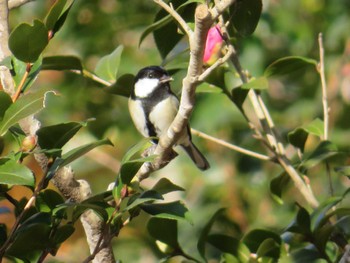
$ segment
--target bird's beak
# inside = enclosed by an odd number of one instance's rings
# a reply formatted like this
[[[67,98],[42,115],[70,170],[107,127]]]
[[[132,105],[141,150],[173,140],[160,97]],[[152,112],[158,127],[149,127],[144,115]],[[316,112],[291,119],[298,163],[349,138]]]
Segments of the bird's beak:
[[[173,78],[169,76],[165,75],[161,77],[159,81],[161,82],[159,83],[166,83],[174,80],[173,79]]]

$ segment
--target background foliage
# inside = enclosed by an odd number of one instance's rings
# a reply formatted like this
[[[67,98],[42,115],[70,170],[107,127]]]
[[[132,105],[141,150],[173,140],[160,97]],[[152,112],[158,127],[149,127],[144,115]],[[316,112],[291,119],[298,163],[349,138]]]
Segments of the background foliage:
[[[339,208],[332,219],[348,241],[349,235],[349,200],[345,194],[349,186],[349,125],[348,116],[350,112],[350,43],[348,29],[350,25],[350,4],[347,0],[331,1],[323,0],[273,1],[265,1],[257,28],[251,36],[243,37],[236,32],[232,40],[237,48],[242,65],[254,77],[262,76],[269,65],[281,57],[298,56],[319,60],[318,33],[323,31],[330,112],[330,139],[337,150],[324,145],[326,155],[316,154],[315,163],[304,163],[311,186],[322,207],[315,211],[308,207],[292,183],[288,184],[281,168],[273,163],[260,161],[233,151],[206,140],[195,137],[194,141],[209,159],[212,168],[204,173],[199,172],[183,153],[166,167],[144,182],[145,189],[150,189],[164,176],[186,191],[167,185],[173,192],[165,196],[168,202],[182,200],[190,212],[190,216],[179,215],[186,220],[162,220],[148,215],[156,212],[143,207],[148,214],[142,213],[124,228],[113,242],[117,258],[127,262],[155,262],[173,252],[193,257],[200,261],[204,258],[232,262],[247,262],[251,251],[268,262],[279,258],[283,262],[336,262],[340,252],[328,238],[325,218],[334,204]],[[100,84],[72,72],[43,70],[34,84],[35,89],[56,90],[59,96],[48,96],[45,109],[37,115],[45,126],[67,123],[69,130],[76,128],[77,135],[63,148],[65,152],[88,143],[110,144],[103,138],[108,138],[116,147],[105,146],[97,148],[71,164],[77,176],[90,181],[94,194],[104,192],[108,184],[114,181],[121,165],[128,161],[123,158],[130,147],[140,141],[140,137],[131,123],[127,108],[127,100],[124,96],[112,95]],[[112,72],[112,77],[135,73],[144,66],[163,63],[164,50],[158,51],[160,40],[149,35],[140,43],[141,36],[159,14],[159,8],[150,0],[109,0],[95,1],[85,0],[74,3],[64,24],[45,49],[44,56],[65,55],[79,57],[83,67],[105,79],[105,68],[98,70],[99,59],[109,54],[120,55],[120,64],[115,66],[119,72]],[[268,78],[268,89],[261,92],[284,141],[288,142],[288,133],[300,127],[296,136],[305,133],[309,134],[305,144],[305,156],[310,156],[319,145],[319,123],[312,122],[317,118],[323,119],[321,85],[315,65],[288,61],[269,68],[275,74]],[[265,153],[264,147],[252,137],[252,132],[240,112],[222,92],[198,92],[195,109],[191,121],[192,127],[216,137],[255,151]],[[53,262],[81,260],[89,255],[78,220],[74,225],[76,231],[49,260]],[[36,1],[10,12],[12,29],[21,23],[44,18],[52,5],[52,1]],[[14,219],[13,206],[4,201],[0,219],[10,227]],[[5,134],[2,156],[8,155],[18,147],[13,135]],[[18,200],[31,191],[22,186],[14,186],[8,194]],[[173,90],[178,93],[184,70],[174,72]],[[39,171],[32,157],[27,157],[24,162],[32,170]],[[155,242],[155,238],[169,245],[165,252]],[[331,184],[328,178],[324,158],[330,163]],[[168,69],[179,67],[181,63],[174,61],[165,65]],[[212,83],[225,85],[218,76],[211,76]],[[161,198],[150,193],[148,202]],[[63,233],[68,235],[73,229],[66,225]],[[248,105],[244,105],[248,114],[253,114]],[[56,195],[53,199],[59,204],[61,200]],[[60,148],[65,144],[54,147],[47,141],[51,148]],[[69,65],[80,66],[76,60]],[[41,218],[42,223],[53,219]],[[286,242],[292,249],[287,253]],[[16,246],[9,252],[15,255]],[[184,259],[179,255],[174,261]],[[81,124],[91,118],[95,120]],[[226,248],[221,244],[232,244]],[[22,183],[31,186],[33,182]],[[46,190],[47,195],[55,194]],[[293,156],[296,164],[298,158]]]

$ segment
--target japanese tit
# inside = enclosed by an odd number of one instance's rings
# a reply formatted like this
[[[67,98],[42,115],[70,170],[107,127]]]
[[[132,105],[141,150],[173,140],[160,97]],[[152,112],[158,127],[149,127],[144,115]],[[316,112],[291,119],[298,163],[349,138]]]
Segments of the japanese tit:
[[[177,113],[179,105],[179,100],[171,90],[169,83],[172,79],[164,69],[158,66],[149,66],[140,70],[136,76],[134,84],[128,104],[131,117],[138,131],[145,137],[154,137],[159,138],[162,134],[166,132],[174,119]],[[190,127],[188,125],[177,142],[187,153],[192,160],[199,169],[204,170],[208,169],[210,167],[208,161],[193,143],[191,139]],[[157,143],[157,139],[152,142]]]

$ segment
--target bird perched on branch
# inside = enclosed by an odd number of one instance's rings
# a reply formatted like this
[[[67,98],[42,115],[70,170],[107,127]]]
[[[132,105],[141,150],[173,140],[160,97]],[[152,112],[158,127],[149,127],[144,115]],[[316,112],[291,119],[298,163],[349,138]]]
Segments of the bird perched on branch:
[[[157,143],[160,136],[166,132],[173,121],[177,113],[179,105],[179,100],[171,90],[170,85],[171,78],[166,70],[158,66],[149,66],[140,70],[136,76],[134,84],[128,104],[131,117],[138,131],[145,137],[157,137],[152,142]],[[183,148],[198,168],[202,170],[206,170],[210,167],[208,161],[193,143],[191,139],[190,127],[188,126],[183,131],[176,144]]]

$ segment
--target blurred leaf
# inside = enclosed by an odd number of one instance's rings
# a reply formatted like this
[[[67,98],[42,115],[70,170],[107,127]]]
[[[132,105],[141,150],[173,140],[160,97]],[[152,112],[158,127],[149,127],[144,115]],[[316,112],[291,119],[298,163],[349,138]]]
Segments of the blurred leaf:
[[[320,259],[320,255],[316,248],[314,246],[310,246],[308,247],[299,249],[295,251],[292,251],[291,255],[293,260],[293,262],[307,262],[314,263],[319,262],[318,259]]]
[[[251,35],[255,30],[259,21],[262,10],[262,0],[240,0],[235,2],[230,8],[232,16],[232,22],[239,34],[245,37]]]
[[[209,233],[214,223],[217,219],[217,218],[223,214],[226,209],[224,208],[220,208],[222,209],[217,210],[210,219],[204,227],[201,232],[198,240],[197,247],[200,254],[203,259],[206,260],[205,253],[206,249],[205,248],[206,243],[208,239]]]
[[[34,63],[39,57],[48,44],[48,31],[46,27],[42,22],[38,20],[34,20],[34,24],[32,25],[27,24],[23,23],[19,25],[14,29],[10,35],[9,40],[9,47],[15,57],[25,62],[30,63]]]
[[[78,122],[71,122],[67,123],[63,123],[55,125],[43,127],[37,131],[38,141],[39,144],[42,149],[60,149],[79,131],[82,127],[86,125],[86,123]]]
[[[340,175],[350,177],[350,166],[339,166],[334,168],[335,172],[339,173]]]
[[[324,135],[324,123],[321,119],[317,118],[310,123],[302,127],[305,131],[316,136],[320,137]]]
[[[58,245],[62,243],[68,239],[74,232],[75,231],[75,227],[71,224],[66,224],[61,226],[60,226],[56,229],[54,234],[51,238],[53,244]]]
[[[341,153],[338,150],[336,145],[329,141],[322,141],[312,153],[304,160],[303,161],[300,166],[300,169],[304,172],[308,169],[313,167],[326,160]]]
[[[95,70],[95,74],[106,81],[113,83],[116,81],[120,63],[121,57],[123,51],[123,47],[124,46],[120,45],[110,54],[103,57],[98,61]]]
[[[104,145],[108,145],[113,146],[112,142],[108,139],[105,139],[101,140],[83,145],[72,150],[62,155],[62,160],[63,160],[59,167],[61,167],[65,166],[82,156],[84,155],[95,148]]]
[[[248,247],[252,254],[253,253],[257,253],[259,249],[263,250],[260,252],[266,252],[264,243],[266,240],[273,240],[276,244],[281,245],[282,241],[279,235],[271,231],[260,229],[256,229],[249,232],[244,236],[242,241],[243,241],[246,246]],[[266,242],[270,243],[270,241]]]
[[[36,207],[38,207],[40,212],[50,212],[59,205],[64,203],[65,201],[63,197],[57,192],[53,190],[49,189],[47,189],[45,190],[40,192],[36,199]]]
[[[270,185],[270,192],[271,192],[273,197],[279,204],[283,204],[282,195],[283,192],[288,185],[290,181],[290,177],[285,173],[282,173],[282,174],[275,178],[271,180]]]
[[[130,74],[124,74],[117,79],[116,83],[112,84],[112,85],[105,88],[104,89],[106,92],[117,95],[120,95],[128,98],[130,96],[134,83],[134,75]]]
[[[0,246],[1,246],[6,242],[7,236],[6,225],[2,223],[0,225]]]
[[[350,208],[338,208],[333,211],[332,211],[323,217],[319,221],[318,225],[318,229],[315,229],[316,231],[322,227],[328,224],[331,217],[335,216],[339,218],[346,216],[350,216]]]
[[[266,69],[264,73],[265,77],[275,76],[279,76],[289,74],[296,71],[304,70],[311,65],[312,66],[316,69],[316,67],[318,63],[316,60],[304,57],[298,56],[288,56],[290,57],[285,57],[277,60],[270,64]]]
[[[301,128],[298,128],[288,133],[288,141],[294,146],[300,149],[302,153],[303,151],[304,153],[304,148],[306,141],[308,137],[308,132]]]
[[[42,70],[77,70],[82,71],[83,67],[81,61],[78,57],[72,56],[52,56],[48,57],[44,57],[42,61]]]
[[[1,122],[0,123],[0,136],[3,136],[8,130],[12,126],[22,119],[36,113],[40,110],[45,107],[45,100],[48,93],[53,92],[45,90],[43,90],[33,93],[27,94],[21,97],[7,109]]]
[[[145,211],[147,213],[156,217],[161,218],[169,219],[178,220],[184,219],[191,223],[192,223],[192,220],[190,216],[190,213],[186,206],[180,201],[173,201],[175,202],[165,203],[140,204],[141,209]]]
[[[208,83],[204,82],[205,83],[201,83],[196,89],[196,92],[199,93],[221,93],[223,92],[222,89]]]
[[[318,231],[314,231],[314,243],[317,247],[319,251],[325,254],[326,254],[326,250],[325,252],[327,242],[330,241],[330,237],[333,232],[335,228],[336,227],[330,224],[327,224],[322,227],[318,229],[316,230]]]
[[[32,171],[25,166],[13,160],[9,160],[4,163],[0,165],[0,184],[19,185],[24,185],[34,187],[35,181],[34,182],[34,177]]]
[[[177,191],[184,191],[185,189],[179,186],[174,184],[168,179],[164,177],[163,176],[152,188],[152,189],[162,195],[172,192]]]
[[[57,32],[58,32],[65,22],[69,12],[70,12],[71,9],[74,2],[74,0],[70,0],[66,6],[65,10],[62,12],[59,18],[56,22],[52,30],[54,34]]]
[[[12,100],[10,96],[5,92],[4,91],[0,91],[0,121],[2,120],[4,115],[6,111],[10,106],[12,104]]]
[[[51,7],[47,15],[45,20],[45,24],[48,30],[52,30],[55,26],[55,25],[62,13],[65,6],[67,2],[67,0],[56,0],[52,6]]]
[[[6,57],[2,60],[0,61],[0,65],[3,66],[7,67],[8,69],[12,70],[13,68],[12,62],[13,56],[8,56]]]
[[[262,242],[257,251],[257,254],[259,258],[266,257],[268,257],[276,259],[276,260],[279,259],[280,255],[280,250],[281,240],[278,244],[275,239],[271,238],[267,238]]]
[[[178,236],[177,220],[173,220],[164,218],[153,217],[151,218],[150,218],[147,225],[147,229],[149,233],[153,238],[162,242],[168,245],[173,248],[175,248],[179,247],[178,240],[177,236]]]
[[[244,83],[241,87],[243,89],[250,90],[248,89],[261,90],[268,89],[268,82],[266,78],[264,77],[258,77],[260,78],[255,78],[250,80],[248,83]]]
[[[325,222],[324,219],[325,218],[328,211],[335,206],[344,199],[342,198],[344,197],[331,197],[321,203],[320,204],[313,212],[311,215],[311,219],[315,230],[318,228],[323,226],[322,224]]]
[[[209,243],[218,249],[223,253],[228,253],[237,256],[238,252],[239,244],[240,246],[240,241],[237,239],[233,237],[227,235],[219,234],[212,234],[207,236],[207,242]]]
[[[243,107],[242,106],[246,98],[249,91],[250,90],[245,90],[239,87],[237,88],[232,89],[232,100],[238,108],[239,110],[243,111]]]
[[[292,223],[292,224],[287,227],[286,231],[292,232],[294,233],[298,233],[305,236],[311,236],[311,221],[310,216],[308,212],[305,208],[301,207],[300,207],[296,217]]]

